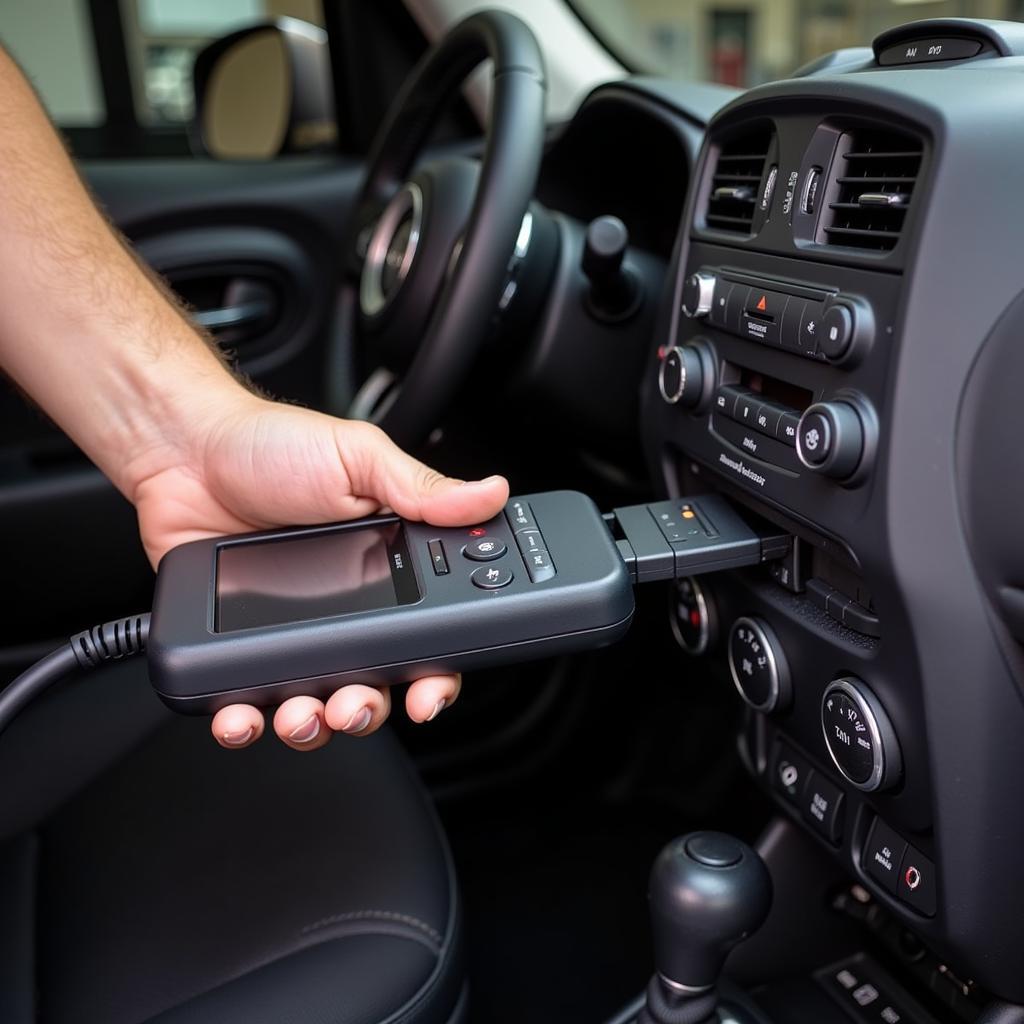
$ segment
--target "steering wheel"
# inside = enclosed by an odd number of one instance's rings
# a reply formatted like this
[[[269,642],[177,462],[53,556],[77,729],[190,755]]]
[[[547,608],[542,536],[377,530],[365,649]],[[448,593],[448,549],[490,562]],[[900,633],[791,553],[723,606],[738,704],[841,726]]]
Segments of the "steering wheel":
[[[427,436],[462,383],[489,330],[507,279],[509,265],[528,228],[527,210],[534,191],[544,143],[546,86],[541,51],[532,31],[517,17],[503,11],[475,13],[454,26],[422,59],[403,86],[372,147],[368,170],[357,202],[350,242],[361,275],[353,354],[362,371],[372,367],[348,414],[376,422],[401,445],[412,446]],[[491,109],[482,162],[452,156],[431,161],[408,177],[441,112],[468,75],[488,57],[493,63]]]

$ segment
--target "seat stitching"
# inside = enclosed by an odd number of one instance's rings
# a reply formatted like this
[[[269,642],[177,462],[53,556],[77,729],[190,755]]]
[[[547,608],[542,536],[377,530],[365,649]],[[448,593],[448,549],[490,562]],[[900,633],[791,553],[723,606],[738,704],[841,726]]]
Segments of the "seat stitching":
[[[331,915],[306,926],[301,929],[302,934],[308,934],[331,925],[352,921],[365,920],[372,920],[403,923],[424,933],[439,945],[443,944],[443,937],[438,931],[426,922],[411,915],[391,911],[379,910],[362,910]]]

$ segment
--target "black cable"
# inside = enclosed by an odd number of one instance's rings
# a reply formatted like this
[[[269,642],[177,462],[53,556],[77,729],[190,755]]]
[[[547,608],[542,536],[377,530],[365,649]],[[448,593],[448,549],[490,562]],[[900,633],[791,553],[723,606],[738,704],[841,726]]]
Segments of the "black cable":
[[[111,661],[122,660],[145,651],[151,616],[147,613],[101,624],[78,634],[24,671],[0,692],[0,734],[24,707],[51,686],[77,670],[92,669]]]

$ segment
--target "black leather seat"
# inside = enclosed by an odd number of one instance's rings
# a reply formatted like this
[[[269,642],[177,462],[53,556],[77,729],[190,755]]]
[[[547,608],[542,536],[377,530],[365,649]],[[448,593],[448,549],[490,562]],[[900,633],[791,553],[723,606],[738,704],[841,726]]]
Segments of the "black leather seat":
[[[73,685],[24,716],[0,742],[0,774],[5,790],[0,825],[0,967],[0,1019],[6,1024],[237,1022],[249,1024],[450,1024],[463,1020],[465,997],[459,953],[459,909],[450,856],[432,808],[403,752],[388,732],[360,741],[337,736],[323,751],[299,755],[268,737],[246,752],[222,751],[210,739],[206,721],[173,718],[155,704],[140,666],[128,665]]]

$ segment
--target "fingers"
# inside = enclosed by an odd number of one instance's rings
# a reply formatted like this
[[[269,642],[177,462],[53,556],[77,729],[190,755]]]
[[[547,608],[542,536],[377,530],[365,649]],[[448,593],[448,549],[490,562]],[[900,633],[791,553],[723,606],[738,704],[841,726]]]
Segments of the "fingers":
[[[451,706],[458,697],[461,687],[461,676],[455,675],[424,677],[411,684],[406,695],[406,711],[411,720],[418,723],[431,722],[446,708]]]
[[[382,430],[369,424],[338,421],[337,442],[349,474],[354,493],[371,496],[404,518],[425,521],[438,526],[468,525],[486,520],[497,514],[508,500],[510,486],[502,476],[492,476],[480,481],[462,482],[436,472],[398,448]]]
[[[390,690],[386,688],[379,689],[359,684],[351,684],[336,691],[328,700],[325,711],[325,720],[330,729],[354,736],[365,736],[377,730],[387,718],[391,708]]]
[[[318,749],[326,744],[331,738],[331,733],[325,724],[325,710],[323,702],[311,697],[295,697],[286,701],[278,708],[273,721],[274,729],[279,738],[288,746],[295,750],[306,751]]]
[[[310,751],[322,748],[336,731],[359,737],[372,734],[386,721],[391,709],[390,689],[351,684],[336,691],[326,703],[311,697],[294,697],[284,702],[277,710],[273,719],[274,732],[288,746],[297,751]],[[462,678],[456,674],[421,678],[411,684],[406,695],[406,709],[410,718],[417,723],[430,722],[458,699]],[[262,736],[265,727],[263,715],[255,707],[240,704],[227,707],[217,712],[212,723],[213,734],[219,744],[227,749],[244,749]]]
[[[223,708],[215,714],[211,726],[214,737],[220,745],[228,749],[242,749],[250,745],[262,736],[264,729],[264,718],[260,711],[253,706],[237,704]]]

